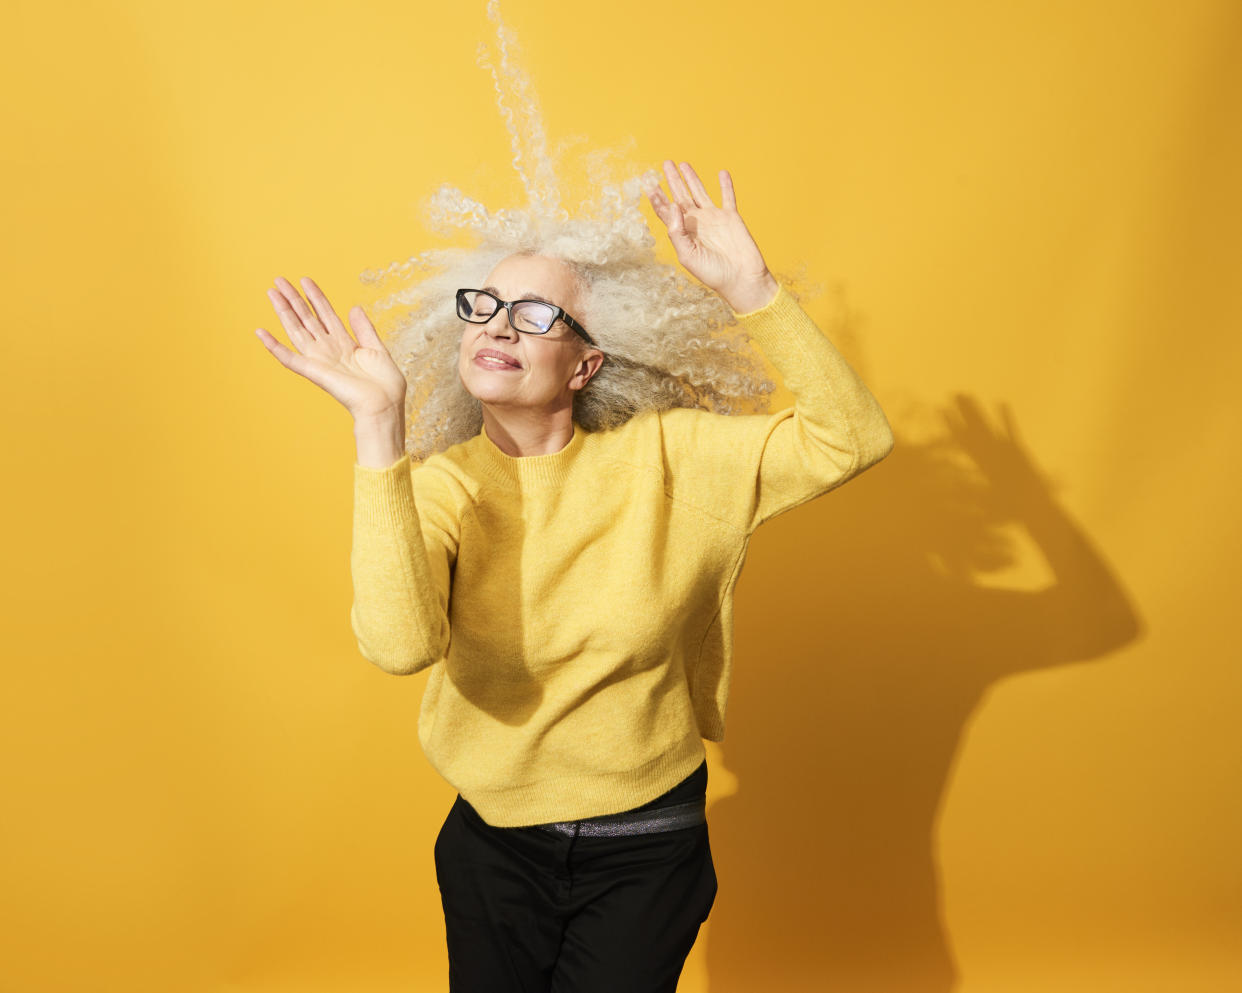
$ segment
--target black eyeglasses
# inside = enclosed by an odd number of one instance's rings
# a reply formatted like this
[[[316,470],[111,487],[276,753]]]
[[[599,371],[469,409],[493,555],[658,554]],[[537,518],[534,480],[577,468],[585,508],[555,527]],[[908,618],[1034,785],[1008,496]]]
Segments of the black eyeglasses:
[[[511,327],[520,332],[539,335],[546,334],[559,318],[590,344],[596,345],[582,326],[561,308],[547,302],[536,300],[503,301],[488,291],[473,289],[458,289],[456,293],[457,311],[459,317],[471,323],[484,324],[491,320],[499,307],[505,307]]]

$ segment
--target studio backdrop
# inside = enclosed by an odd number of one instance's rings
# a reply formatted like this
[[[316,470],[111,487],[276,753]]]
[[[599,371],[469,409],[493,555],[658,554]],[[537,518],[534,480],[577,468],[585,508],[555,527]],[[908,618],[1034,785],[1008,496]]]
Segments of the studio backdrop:
[[[801,280],[804,306],[881,401],[898,438],[892,455],[856,481],[775,519],[756,532],[736,592],[734,675],[724,742],[709,745],[708,818],[721,891],[682,976],[686,993],[1147,993],[1217,993],[1242,988],[1242,820],[1238,600],[1242,210],[1242,9],[1234,0],[1041,2],[875,0],[580,3],[504,0],[503,11],[565,181],[567,209],[587,194],[586,155],[601,148],[636,175],[668,158],[691,162],[716,196],[718,169],[731,171],[741,213],[773,270]],[[455,794],[422,757],[415,727],[426,674],[394,678],[360,657],[349,625],[353,435],[346,410],[268,355],[254,328],[287,340],[264,293],[276,277],[314,277],[341,314],[380,295],[359,276],[446,242],[425,227],[421,204],[447,182],[494,210],[525,203],[493,76],[478,54],[498,39],[486,3],[118,1],[51,5],[16,0],[3,63],[5,576],[0,741],[0,990],[4,993],[386,993],[447,990],[447,957],[431,847]],[[674,260],[658,220],[644,207],[664,258]]]

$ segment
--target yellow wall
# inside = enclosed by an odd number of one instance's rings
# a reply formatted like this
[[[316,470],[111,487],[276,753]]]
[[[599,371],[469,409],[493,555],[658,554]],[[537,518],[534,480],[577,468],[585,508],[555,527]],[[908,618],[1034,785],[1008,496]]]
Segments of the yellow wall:
[[[524,44],[552,140],[584,133],[593,147],[635,138],[638,162],[685,157],[706,177],[731,169],[743,215],[775,269],[805,261],[829,291],[808,305],[882,400],[899,446],[879,468],[759,531],[737,591],[737,662],[727,741],[711,751],[710,827],[722,891],[684,975],[683,992],[960,993],[1230,991],[1242,983],[1238,591],[1239,452],[1242,8],[1230,0],[1172,2],[630,2],[622,5],[506,0],[504,13]],[[124,2],[47,5],[18,0],[3,62],[5,554],[0,869],[0,989],[17,993],[445,990],[447,970],[431,846],[454,794],[420,755],[414,722],[425,677],[390,678],[358,656],[348,623],[352,437],[347,412],[266,354],[253,328],[280,331],[263,291],[275,276],[314,276],[340,310],[370,299],[357,274],[435,244],[418,226],[417,203],[445,179],[499,206],[519,204],[505,133],[474,46],[492,31],[482,3]],[[494,134],[485,148],[459,138],[463,119]]]

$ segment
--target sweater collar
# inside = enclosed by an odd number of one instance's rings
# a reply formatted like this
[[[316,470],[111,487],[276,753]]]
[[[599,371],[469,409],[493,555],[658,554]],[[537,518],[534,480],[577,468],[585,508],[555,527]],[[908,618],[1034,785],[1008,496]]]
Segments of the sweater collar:
[[[532,456],[511,456],[500,450],[487,434],[485,428],[481,428],[474,440],[475,448],[480,460],[489,474],[499,483],[516,488],[557,486],[565,481],[570,467],[583,445],[585,433],[578,423],[573,421],[573,437],[561,450],[548,454]]]

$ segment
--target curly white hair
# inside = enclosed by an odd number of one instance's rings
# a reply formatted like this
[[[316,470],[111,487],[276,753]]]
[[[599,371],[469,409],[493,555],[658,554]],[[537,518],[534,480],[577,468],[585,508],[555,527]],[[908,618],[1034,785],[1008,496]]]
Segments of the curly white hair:
[[[606,356],[599,370],[575,396],[573,417],[587,431],[609,430],[645,410],[693,406],[723,414],[764,412],[774,385],[729,306],[716,293],[655,256],[655,242],[640,207],[645,192],[660,184],[654,168],[618,182],[613,179],[608,149],[587,154],[585,164],[597,200],[583,202],[577,217],[563,210],[554,159],[548,154],[538,101],[518,59],[517,41],[500,17],[497,0],[490,0],[487,13],[497,27],[498,68],[480,43],[479,62],[491,71],[502,115],[511,138],[514,165],[527,192],[529,207],[492,211],[445,182],[423,205],[428,228],[445,237],[463,230],[474,236],[472,247],[431,249],[404,261],[360,274],[363,282],[402,284],[374,304],[376,311],[407,308],[384,333],[389,348],[407,380],[406,451],[419,460],[476,435],[482,427],[481,403],[467,392],[457,370],[463,324],[455,312],[455,290],[478,285],[502,259],[515,254],[539,254],[564,261],[580,280],[581,313],[575,313]],[[796,279],[782,276],[788,288]]]

